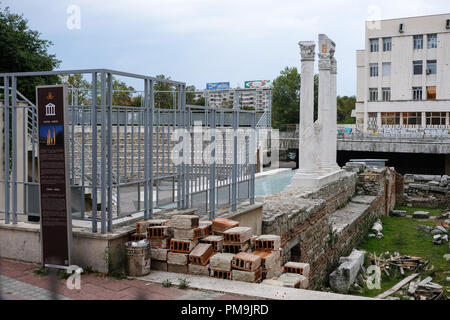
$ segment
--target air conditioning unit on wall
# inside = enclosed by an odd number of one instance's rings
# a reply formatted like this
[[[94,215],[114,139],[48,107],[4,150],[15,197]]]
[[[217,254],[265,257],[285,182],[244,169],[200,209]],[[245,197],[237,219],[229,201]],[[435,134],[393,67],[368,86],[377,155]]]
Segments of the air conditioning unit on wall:
[[[404,32],[404,25],[402,22],[399,26],[399,32],[402,33]]]
[[[450,19],[447,19],[446,22],[446,29],[450,29]]]

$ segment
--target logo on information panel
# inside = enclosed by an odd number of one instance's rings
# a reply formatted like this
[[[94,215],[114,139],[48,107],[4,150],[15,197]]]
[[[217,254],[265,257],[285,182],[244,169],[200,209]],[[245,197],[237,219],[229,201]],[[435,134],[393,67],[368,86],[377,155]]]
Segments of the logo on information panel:
[[[47,100],[53,100],[54,98],[54,97],[51,91],[49,91],[47,96],[46,97]]]
[[[55,109],[55,105],[51,103],[50,103],[45,106],[45,115],[48,116],[55,116],[56,114]]]

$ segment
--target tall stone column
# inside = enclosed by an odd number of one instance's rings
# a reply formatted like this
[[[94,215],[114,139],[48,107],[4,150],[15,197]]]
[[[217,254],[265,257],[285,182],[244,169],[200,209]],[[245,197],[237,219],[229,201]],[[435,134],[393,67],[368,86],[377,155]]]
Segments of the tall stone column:
[[[313,125],[314,121],[314,70],[315,48],[315,43],[312,41],[304,41],[299,42],[301,57],[301,77],[300,100],[300,116],[299,139],[299,168],[298,172],[302,174],[314,174],[318,167],[314,157],[315,151],[315,147],[313,142],[314,134],[314,129]]]
[[[321,170],[326,172],[340,170],[336,163],[336,158],[337,138],[336,134],[337,130],[336,82],[337,66],[334,58],[335,46],[334,42],[329,39],[325,34],[319,34],[319,43],[321,50],[319,54],[319,102],[318,119],[320,126],[320,166]]]

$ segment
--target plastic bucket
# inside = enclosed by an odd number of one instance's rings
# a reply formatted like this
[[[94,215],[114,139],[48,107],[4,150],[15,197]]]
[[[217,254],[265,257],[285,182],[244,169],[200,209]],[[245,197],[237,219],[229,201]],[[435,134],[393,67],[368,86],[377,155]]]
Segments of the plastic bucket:
[[[147,240],[142,240],[144,241],[134,242],[130,241],[125,243],[126,262],[127,272],[129,276],[136,277],[147,275],[150,273],[151,265],[151,259],[149,251],[149,244]]]

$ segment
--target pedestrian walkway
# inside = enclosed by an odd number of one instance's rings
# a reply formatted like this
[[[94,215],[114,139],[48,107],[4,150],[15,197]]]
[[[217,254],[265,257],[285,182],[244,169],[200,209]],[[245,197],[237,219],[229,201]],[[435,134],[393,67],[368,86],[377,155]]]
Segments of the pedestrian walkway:
[[[140,280],[130,279],[119,280],[99,274],[94,273],[84,274],[81,277],[81,290],[68,289],[65,279],[56,279],[52,282],[50,276],[43,276],[35,274],[34,271],[38,266],[34,264],[20,262],[4,259],[0,259],[0,290],[1,298],[11,300],[17,299],[24,300],[70,299],[79,300],[198,300],[236,300],[249,299],[247,297],[236,294],[219,293],[206,290],[180,289],[175,284],[171,287],[164,287],[160,284]]]

